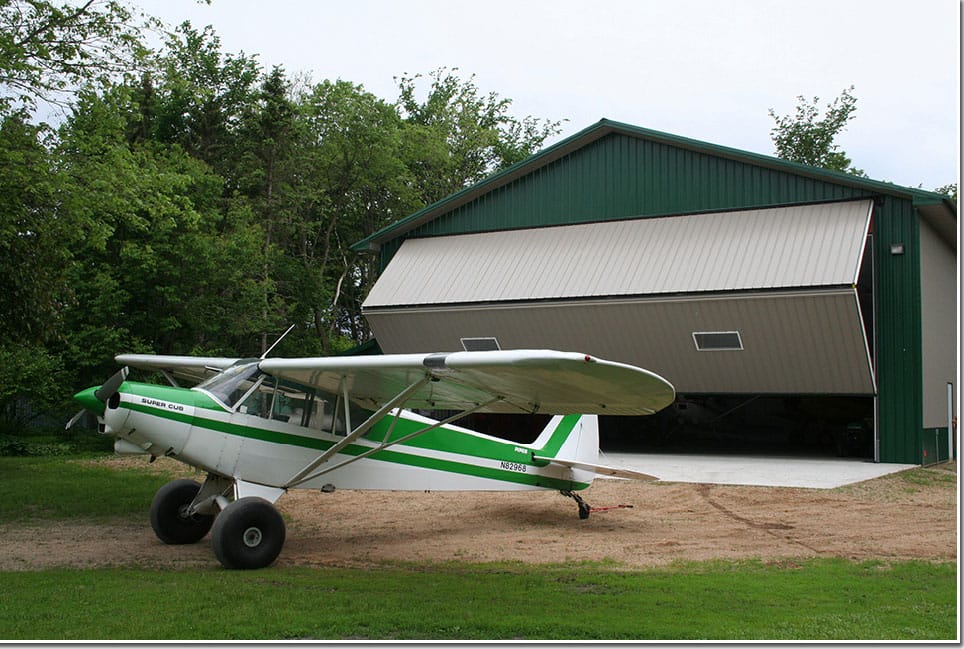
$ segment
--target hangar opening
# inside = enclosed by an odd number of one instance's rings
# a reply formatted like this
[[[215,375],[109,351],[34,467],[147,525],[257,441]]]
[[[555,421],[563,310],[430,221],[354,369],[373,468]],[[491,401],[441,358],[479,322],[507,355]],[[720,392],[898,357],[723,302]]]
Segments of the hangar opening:
[[[674,404],[653,416],[628,418],[604,417],[600,420],[600,440],[602,451],[652,453],[710,453],[715,454],[828,456],[872,460],[874,456],[874,410],[873,397],[855,397],[792,395],[779,396],[759,395],[680,395]]]

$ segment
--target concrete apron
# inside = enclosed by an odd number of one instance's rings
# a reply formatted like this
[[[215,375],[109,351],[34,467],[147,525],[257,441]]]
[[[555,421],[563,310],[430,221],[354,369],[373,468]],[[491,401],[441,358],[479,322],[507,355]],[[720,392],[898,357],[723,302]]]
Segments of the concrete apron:
[[[703,455],[695,454],[661,454],[600,452],[599,464],[635,470],[655,476],[666,482],[679,482],[828,489],[866,480],[916,467],[918,465],[882,463],[844,458],[819,458]]]

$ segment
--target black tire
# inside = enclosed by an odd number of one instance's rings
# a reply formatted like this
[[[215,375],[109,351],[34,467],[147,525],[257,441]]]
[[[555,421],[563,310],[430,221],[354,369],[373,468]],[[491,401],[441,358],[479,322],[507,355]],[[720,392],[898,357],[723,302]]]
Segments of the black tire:
[[[246,497],[234,501],[219,514],[215,520],[212,532],[212,546],[217,559],[226,569],[257,569],[269,566],[279,555],[285,540],[285,524],[279,512],[266,500],[256,497]]]
[[[167,483],[156,492],[151,505],[150,514],[151,525],[158,538],[166,544],[189,544],[198,542],[208,533],[214,521],[214,516],[196,514],[192,516],[185,516],[186,509],[195,498],[201,487],[197,482],[185,478]]]

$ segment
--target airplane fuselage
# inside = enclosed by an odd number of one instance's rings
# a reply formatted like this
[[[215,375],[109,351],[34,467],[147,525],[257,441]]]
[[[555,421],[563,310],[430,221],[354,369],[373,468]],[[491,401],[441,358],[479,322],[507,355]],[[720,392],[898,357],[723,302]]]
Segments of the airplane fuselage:
[[[437,425],[437,421],[410,411],[396,409],[377,422],[370,430],[309,472],[310,479],[292,486],[315,489],[454,490],[523,490],[528,489],[581,490],[592,482],[593,473],[537,461],[533,456],[572,451],[564,447],[589,443],[595,450],[598,438],[595,416],[555,416],[542,436],[531,445],[510,442],[447,423],[385,449],[381,447],[420,430]],[[285,489],[300,470],[344,439],[344,435],[227,408],[205,391],[125,381],[104,411],[102,432],[117,437],[117,451],[168,456],[212,474]]]

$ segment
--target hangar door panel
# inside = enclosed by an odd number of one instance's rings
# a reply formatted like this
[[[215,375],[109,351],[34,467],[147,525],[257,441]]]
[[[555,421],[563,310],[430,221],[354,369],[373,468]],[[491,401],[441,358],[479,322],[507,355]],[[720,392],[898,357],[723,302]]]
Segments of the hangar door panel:
[[[854,286],[857,282],[872,209],[871,200],[606,222],[405,240],[364,301],[363,309],[438,304],[494,303],[506,301],[676,294],[828,286]]]
[[[381,348],[388,353],[459,350],[461,337],[496,337],[502,348],[548,348],[584,352],[641,366],[667,377],[681,393],[748,393],[875,394],[874,378],[856,288],[872,211],[871,201],[845,202],[465,235],[405,241],[362,306]],[[739,339],[742,349],[699,351],[697,340]]]
[[[465,306],[448,308],[413,308],[403,315],[386,311],[368,313],[368,319],[381,346],[392,353],[461,350],[460,337],[495,336],[503,348],[546,348],[582,352],[643,367],[664,376],[682,393],[783,394],[875,394],[874,381],[854,290],[845,290],[706,298],[642,299]],[[739,332],[743,350],[699,351],[691,334],[701,331]]]

